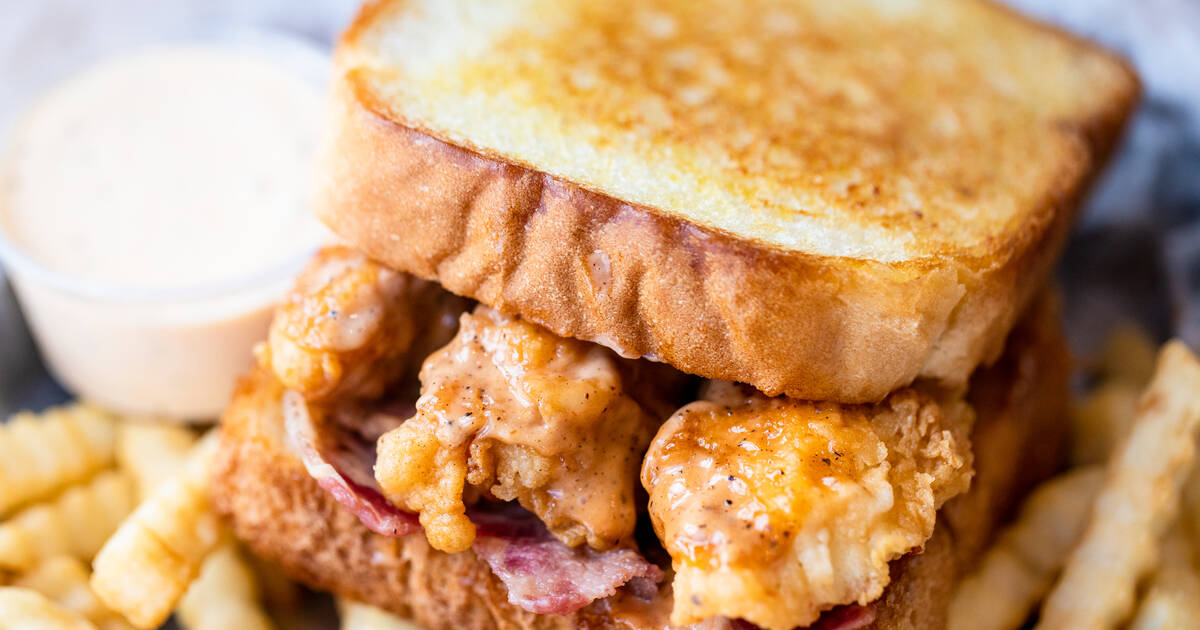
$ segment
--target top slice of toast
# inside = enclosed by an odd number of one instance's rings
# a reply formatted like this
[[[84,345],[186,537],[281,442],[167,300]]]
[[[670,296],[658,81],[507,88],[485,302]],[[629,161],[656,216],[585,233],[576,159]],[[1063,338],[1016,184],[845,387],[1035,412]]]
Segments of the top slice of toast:
[[[393,0],[367,5],[339,48],[341,109],[333,143],[344,168],[334,168],[321,213],[334,229],[387,262],[442,282],[449,288],[538,321],[558,332],[605,343],[628,355],[649,355],[706,376],[748,381],[771,393],[849,401],[876,400],[920,375],[961,384],[978,363],[995,357],[1010,326],[1051,267],[1085,184],[1102,161],[1137,96],[1137,80],[1123,63],[1101,50],[990,3],[971,0],[746,0],[734,3],[711,0]],[[423,240],[445,238],[453,217],[432,215],[438,201],[462,221],[509,225],[521,242],[485,247],[466,238],[447,251],[393,233],[386,239],[357,230],[411,231]],[[491,176],[467,165],[468,158],[490,164]],[[558,230],[529,224],[545,214]],[[539,177],[535,194],[525,189],[529,176]],[[370,127],[363,116],[394,125]]]

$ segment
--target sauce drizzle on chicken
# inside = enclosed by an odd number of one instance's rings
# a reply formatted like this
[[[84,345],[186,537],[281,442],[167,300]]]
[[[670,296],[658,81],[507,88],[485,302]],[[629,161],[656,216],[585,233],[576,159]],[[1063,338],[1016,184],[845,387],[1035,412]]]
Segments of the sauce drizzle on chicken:
[[[311,401],[327,401],[344,398],[376,398],[413,368],[409,357],[421,357],[448,341],[454,333],[457,316],[467,308],[468,301],[446,292],[437,285],[388,268],[349,248],[337,246],[322,249],[298,276],[292,290],[279,307],[270,328],[265,349],[260,352],[260,362],[269,367],[286,387],[298,392]]]
[[[805,627],[834,605],[855,602],[863,605],[879,597],[889,580],[888,562],[923,545],[932,533],[937,509],[949,498],[966,490],[971,475],[970,408],[960,400],[942,403],[914,390],[901,390],[878,406],[847,406],[771,397],[728,383],[709,383],[704,399],[683,407],[661,427],[647,454],[641,478],[650,495],[650,513],[655,529],[671,556],[675,571],[672,623],[682,625],[717,616],[744,619],[770,630]]]
[[[604,550],[630,540],[636,520],[634,493],[641,456],[659,423],[627,390],[621,362],[611,351],[593,344],[561,338],[535,325],[482,306],[461,318],[459,334],[445,347],[428,357],[421,371],[422,393],[414,416],[381,438],[377,447],[376,479],[390,502],[418,513],[432,547],[453,553],[468,548],[475,537],[475,528],[466,515],[466,505],[476,496],[517,501],[541,519],[556,538],[571,546],[584,544]]]

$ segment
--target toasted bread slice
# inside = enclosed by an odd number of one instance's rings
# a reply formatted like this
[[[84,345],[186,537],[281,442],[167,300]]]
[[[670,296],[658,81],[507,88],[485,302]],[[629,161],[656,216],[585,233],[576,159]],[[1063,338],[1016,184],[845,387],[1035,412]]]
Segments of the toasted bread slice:
[[[1125,63],[1091,45],[987,2],[951,0],[821,2],[817,0],[686,1],[394,0],[368,4],[345,35],[337,52],[332,135],[317,212],[345,240],[387,263],[569,336],[602,343],[627,356],[648,356],[702,376],[750,383],[769,394],[847,402],[876,401],[919,376],[962,385],[977,365],[997,358],[1003,339],[1053,265],[1087,182],[1108,153],[1137,95],[1137,81]]]
[[[243,381],[222,423],[222,448],[213,489],[215,504],[231,521],[236,534],[260,554],[278,561],[291,575],[315,587],[372,604],[412,618],[428,630],[511,628],[637,628],[664,627],[670,598],[661,596],[654,607],[623,612],[600,602],[568,616],[534,615],[509,604],[503,585],[471,551],[451,555],[434,551],[419,534],[393,540],[370,532],[318,486],[284,444],[278,383],[261,371]],[[1002,362],[973,378],[969,395],[978,417],[974,433],[976,476],[970,491],[948,503],[940,513],[938,526],[922,553],[908,556],[893,564],[893,581],[876,607],[876,629],[941,628],[955,579],[985,545],[993,528],[1029,485],[1053,470],[1060,458],[1066,413],[1068,365],[1057,310],[1044,299],[1013,335]]]

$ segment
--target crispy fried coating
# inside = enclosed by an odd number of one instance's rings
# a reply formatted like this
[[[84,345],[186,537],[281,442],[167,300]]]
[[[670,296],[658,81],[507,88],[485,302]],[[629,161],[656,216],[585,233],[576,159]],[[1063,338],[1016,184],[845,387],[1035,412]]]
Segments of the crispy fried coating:
[[[632,535],[636,519],[634,492],[640,457],[659,423],[627,391],[617,356],[602,347],[556,336],[536,326],[481,306],[472,314],[462,316],[459,333],[451,343],[428,358],[421,371],[422,391],[415,416],[379,439],[376,477],[387,498],[397,505],[418,513],[432,547],[446,551],[460,551],[471,545],[476,531],[466,516],[464,496],[482,493],[501,500],[515,500],[539,516],[557,538],[572,546],[586,543],[597,550],[611,547]]]
[[[715,615],[745,619],[769,630],[787,630],[814,622],[823,610],[849,602],[867,603],[878,598],[889,581],[889,562],[923,545],[933,532],[937,510],[945,501],[967,489],[972,472],[969,436],[973,414],[962,401],[943,402],[913,390],[901,390],[877,406],[845,406],[768,397],[729,383],[712,383],[703,400],[683,407],[661,427],[646,457],[641,478],[650,495],[649,515],[676,568],[672,624],[694,623]]]
[[[349,248],[337,246],[322,249],[295,280],[295,285],[280,306],[271,325],[265,349],[260,352],[260,361],[271,369],[285,385],[315,402],[348,397],[378,397],[412,365],[408,358],[415,346],[432,349],[446,342],[453,333],[453,320],[466,306],[466,301],[451,295],[435,285],[388,268]]]

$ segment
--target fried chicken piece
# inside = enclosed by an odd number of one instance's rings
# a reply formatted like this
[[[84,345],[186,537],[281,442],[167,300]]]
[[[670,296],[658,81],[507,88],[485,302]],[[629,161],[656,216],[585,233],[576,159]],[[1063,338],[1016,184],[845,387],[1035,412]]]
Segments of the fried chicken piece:
[[[299,275],[272,322],[265,350],[260,352],[260,362],[271,369],[286,387],[296,391],[312,402],[351,397],[377,397],[409,369],[408,356],[417,344],[432,350],[451,338],[458,314],[467,308],[467,302],[440,289],[437,285],[388,268],[349,248],[337,246],[322,249]]]
[[[807,626],[833,605],[874,601],[889,582],[889,561],[921,547],[933,531],[936,511],[947,499],[966,490],[972,473],[969,433],[974,414],[962,400],[942,402],[911,389],[895,393],[879,405],[841,405],[774,398],[728,383],[709,383],[703,400],[684,406],[661,427],[646,456],[641,477],[650,495],[649,513],[676,569],[671,623],[681,625],[716,616],[744,619],[768,630],[784,630]]]
[[[464,493],[516,501],[537,515],[555,536],[570,546],[585,544],[603,550],[630,538],[636,521],[634,494],[640,458],[660,421],[647,412],[627,391],[617,357],[604,347],[559,337],[539,327],[482,306],[461,318],[459,333],[450,344],[428,357],[421,371],[422,391],[415,416],[378,440],[375,476],[389,501],[418,513],[431,546],[450,553],[467,549],[474,539],[475,529],[465,512]]]

